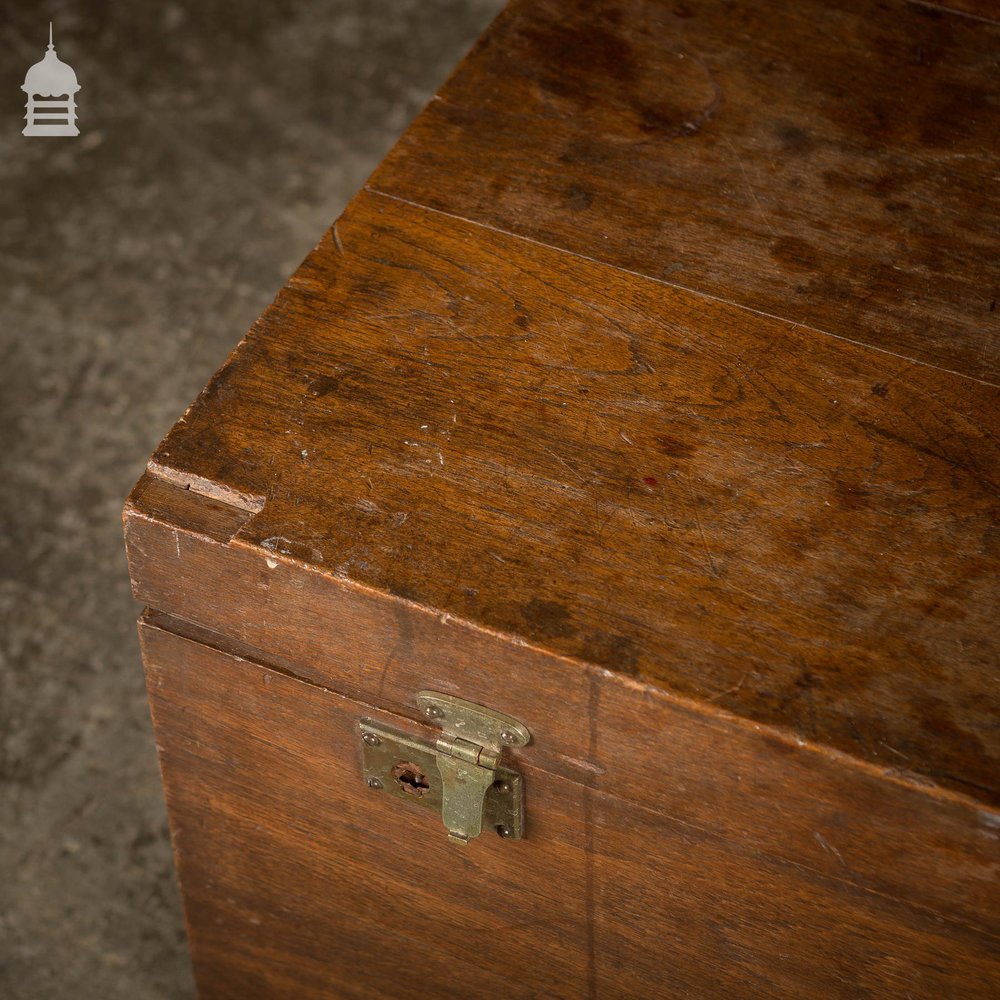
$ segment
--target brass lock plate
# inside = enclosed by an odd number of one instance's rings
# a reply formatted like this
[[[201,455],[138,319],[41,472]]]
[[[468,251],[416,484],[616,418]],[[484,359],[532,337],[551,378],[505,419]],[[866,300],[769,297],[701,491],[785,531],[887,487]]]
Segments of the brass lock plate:
[[[359,723],[364,781],[372,790],[442,814],[446,793],[455,799],[454,787],[447,787],[439,762],[442,757],[435,741],[419,739],[369,719],[362,719]],[[463,843],[475,836],[481,827],[511,840],[520,840],[524,833],[524,782],[518,772],[499,764],[490,769],[493,776],[479,803],[481,816],[475,814],[476,805],[470,805],[468,815],[462,816],[454,824],[458,829],[450,832],[451,839]],[[449,783],[454,781],[448,760],[444,766]]]

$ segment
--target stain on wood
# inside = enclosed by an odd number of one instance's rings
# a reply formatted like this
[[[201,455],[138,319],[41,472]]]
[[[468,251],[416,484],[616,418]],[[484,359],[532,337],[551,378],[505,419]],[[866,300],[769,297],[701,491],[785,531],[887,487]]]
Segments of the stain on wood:
[[[1000,925],[997,661],[1000,563],[997,208],[1000,25],[983,2],[586,3],[582,0],[513,0],[159,447],[124,510],[133,591],[148,607],[140,631],[199,986],[204,996],[927,997],[997,995]],[[429,687],[523,718],[535,740],[510,755],[527,777],[529,827],[524,842],[479,839],[464,853],[446,842],[437,819],[378,798],[360,782],[356,721],[364,713],[412,730],[424,724],[413,695]]]
[[[995,383],[1000,379],[1000,317],[988,310],[1000,283],[1000,191],[994,179],[1000,167],[1000,76],[996,65],[1000,24],[905,0],[818,0],[591,3],[584,0],[513,0],[369,181],[371,188],[902,356]],[[952,4],[1000,21],[995,1]]]
[[[236,534],[239,541],[586,662],[617,670],[879,763],[891,762],[995,803],[998,754],[990,682],[997,660],[997,558],[988,543],[996,524],[998,390],[694,295],[373,195],[361,195],[337,225],[345,252],[324,239],[203,396],[155,454],[156,464],[223,484],[236,494],[269,498]],[[529,334],[513,322],[512,288],[532,320]],[[384,290],[373,302],[364,293],[374,282]]]

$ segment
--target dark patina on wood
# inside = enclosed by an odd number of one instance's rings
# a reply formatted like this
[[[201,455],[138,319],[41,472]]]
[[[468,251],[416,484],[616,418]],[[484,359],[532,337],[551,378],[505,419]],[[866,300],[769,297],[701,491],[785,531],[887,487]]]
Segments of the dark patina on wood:
[[[592,3],[583,0],[514,0],[377,171],[372,188],[791,321],[996,384],[1000,378],[997,235],[1000,224],[997,136],[1000,132],[999,11],[993,2],[994,23],[912,3],[813,0]]]
[[[887,766],[902,767],[995,801],[995,706],[988,698],[996,663],[996,557],[992,548],[1000,451],[994,435],[998,389],[677,290],[378,196],[360,195],[154,457],[155,466],[196,475],[263,504],[236,537],[273,555],[291,556],[330,574],[766,722]]]
[[[906,3],[623,4],[514,0],[312,253],[157,451],[124,512],[133,583],[148,611],[141,633],[199,984],[206,996],[486,996],[651,996],[992,996],[998,980],[998,545],[996,331],[999,26],[982,13]],[[457,856],[435,818],[379,799],[359,781],[358,718],[420,731],[419,690],[444,691],[524,720],[534,741],[513,755],[527,782],[528,826],[523,842],[479,838]],[[401,970],[375,938],[424,957]],[[415,936],[407,906],[428,930]]]

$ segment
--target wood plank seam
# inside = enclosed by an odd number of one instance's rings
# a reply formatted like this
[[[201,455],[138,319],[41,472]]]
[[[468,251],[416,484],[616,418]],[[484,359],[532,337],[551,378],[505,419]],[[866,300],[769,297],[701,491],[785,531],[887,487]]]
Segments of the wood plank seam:
[[[369,184],[363,190],[379,197],[387,198],[426,212],[457,220],[529,244],[585,261],[593,265],[623,274],[635,279],[675,289],[711,302],[719,302],[757,316],[787,324],[793,328],[846,343],[858,348],[900,359],[925,368],[964,378],[972,382],[993,388],[1000,388],[1000,383],[949,368],[823,329],[784,316],[759,309],[733,298],[724,297],[690,286],[649,275],[605,260],[570,250],[553,243],[548,243],[514,231],[494,226],[470,216],[445,211],[383,190]]]

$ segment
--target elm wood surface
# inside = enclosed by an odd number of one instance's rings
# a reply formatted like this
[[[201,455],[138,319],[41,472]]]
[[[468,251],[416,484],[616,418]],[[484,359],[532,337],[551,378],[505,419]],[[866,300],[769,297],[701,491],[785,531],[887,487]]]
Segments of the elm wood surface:
[[[513,0],[369,181],[377,190],[790,320],[807,327],[995,383],[1000,375],[1000,66],[1000,24],[898,0],[812,0],[595,3],[585,0]],[[967,4],[969,9],[1000,18],[996,2]]]
[[[996,890],[998,814],[959,795],[918,784],[884,766],[881,770],[775,731],[748,724],[707,704],[694,704],[602,668],[580,664],[313,570],[304,573],[299,561],[229,538],[250,515],[233,508],[225,525],[223,505],[148,476],[129,502],[126,531],[137,598],[157,608],[172,607],[173,615],[150,613],[154,625],[256,661],[365,704],[422,722],[413,694],[427,687],[459,695],[523,719],[534,735],[530,755],[511,753],[552,775],[647,806],[653,788],[656,808],[691,830],[709,830],[750,852],[880,896],[907,900],[940,921],[976,928],[996,937],[1000,928],[1000,895]]]
[[[559,654],[607,667],[882,765],[888,762],[996,805],[997,751],[997,389],[539,246],[376,195],[362,194],[312,254],[153,457],[154,470],[257,508],[235,537],[264,555],[286,554],[335,578],[391,594]]]
[[[992,997],[1000,976],[995,942],[899,901],[859,890],[727,840],[714,829],[695,829],[662,812],[655,801],[645,807],[532,766],[530,746],[521,753],[527,780],[530,837],[518,843],[483,837],[461,850],[445,842],[437,818],[369,791],[360,780],[358,718],[372,709],[293,677],[145,623],[141,628],[147,676],[196,972],[202,997],[468,997],[828,997]],[[652,734],[669,753],[669,736]],[[379,711],[381,720],[407,724]],[[531,674],[515,673],[514,686]]]
[[[742,6],[655,7],[538,3],[534,29],[516,2],[372,182],[386,190],[360,194],[157,451],[124,512],[135,595],[148,604],[145,656],[199,978],[206,995],[349,995],[450,996],[509,994],[563,996],[976,996],[996,993],[997,888],[997,387],[988,384],[993,314],[982,303],[996,194],[979,192],[981,216],[970,214],[974,183],[995,159],[981,129],[996,117],[980,21],[954,14],[920,15],[946,28],[889,39],[901,6],[781,7],[786,51],[752,80],[774,31],[738,38],[755,20]],[[360,713],[417,721],[413,695],[438,688],[524,719],[536,741],[516,758],[528,777],[529,836],[518,846],[482,839],[457,856],[434,817],[408,815],[359,788],[357,755],[345,757]],[[893,115],[873,97],[855,118],[820,127],[840,97],[806,92],[791,117],[786,89],[804,79],[807,48],[822,78],[848,64],[844,38],[857,42],[860,66],[843,87],[887,85]],[[793,303],[790,271],[824,216],[829,225],[807,311],[767,317],[767,301]],[[563,47],[564,84],[529,59],[507,74],[498,42],[520,58],[532,32],[543,55],[570,25],[578,31]],[[932,83],[913,84],[927,117],[897,116],[903,49],[912,41]],[[640,29],[675,17],[701,25],[697,53],[658,44]],[[521,106],[521,148],[539,155],[513,170],[508,116],[522,89],[537,103]],[[774,128],[784,146],[803,146],[758,193]],[[496,169],[513,171],[474,221],[458,219]],[[713,75],[710,115],[688,113],[700,68]],[[650,88],[640,143],[622,101]],[[692,291],[672,285],[680,243],[691,256]],[[909,246],[900,274],[887,279],[887,239]],[[883,224],[854,182],[869,182],[894,220]],[[540,232],[499,233],[511,205]],[[436,146],[464,137],[465,174]],[[582,94],[591,118],[584,143],[570,117]],[[462,127],[443,133],[436,123],[452,96]],[[475,946],[455,931],[454,912],[472,924]],[[754,209],[728,219],[738,188]],[[728,181],[711,146],[733,150]],[[434,156],[443,169],[431,193],[425,166]],[[555,250],[523,237],[563,233]],[[670,196],[649,179],[657,155]],[[580,139],[563,163],[564,126]],[[414,937],[411,916],[424,917],[432,934]],[[843,193],[816,198],[817,177]],[[413,886],[418,861],[434,876]]]

